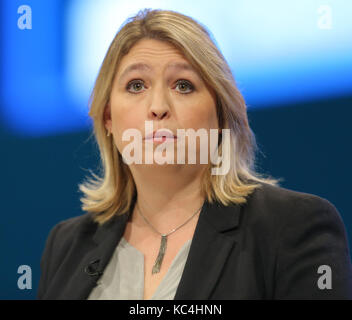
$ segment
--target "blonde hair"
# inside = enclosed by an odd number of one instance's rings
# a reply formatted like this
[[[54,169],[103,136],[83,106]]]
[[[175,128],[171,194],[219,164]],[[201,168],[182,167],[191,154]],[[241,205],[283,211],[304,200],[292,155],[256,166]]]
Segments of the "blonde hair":
[[[82,210],[93,214],[95,221],[101,225],[114,216],[128,212],[136,195],[136,188],[133,177],[128,166],[122,160],[121,155],[117,149],[111,136],[107,137],[104,121],[104,110],[109,100],[115,73],[123,56],[127,54],[133,45],[143,38],[154,39],[170,43],[180,50],[192,65],[196,68],[203,79],[216,93],[217,101],[217,112],[219,127],[230,129],[230,171],[225,175],[211,175],[211,166],[205,172],[203,176],[202,191],[205,198],[211,203],[218,201],[225,205],[246,203],[246,197],[263,183],[278,185],[280,179],[265,177],[254,170],[255,153],[257,149],[256,140],[248,121],[245,101],[238,89],[230,69],[224,57],[214,43],[211,34],[204,26],[187,16],[173,11],[144,9],[140,11],[133,17],[127,19],[115,36],[102,63],[90,100],[90,107],[89,116],[93,119],[94,135],[100,152],[101,168],[101,177],[91,172],[93,177],[78,186],[84,196],[80,199],[82,203]]]

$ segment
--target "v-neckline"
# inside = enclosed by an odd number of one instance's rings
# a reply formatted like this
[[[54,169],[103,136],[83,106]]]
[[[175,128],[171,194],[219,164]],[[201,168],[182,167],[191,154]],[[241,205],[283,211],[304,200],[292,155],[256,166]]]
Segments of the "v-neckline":
[[[165,280],[168,276],[173,266],[178,259],[181,254],[187,246],[192,240],[193,239],[188,239],[190,240],[187,240],[177,253],[164,276],[160,282],[158,286],[154,292],[152,296],[149,300],[153,300],[154,297],[159,290],[161,286]],[[143,257],[143,271],[144,273],[144,254],[127,241],[123,235],[121,239],[123,241],[125,245],[126,245]],[[144,293],[144,275],[143,273],[143,291]]]

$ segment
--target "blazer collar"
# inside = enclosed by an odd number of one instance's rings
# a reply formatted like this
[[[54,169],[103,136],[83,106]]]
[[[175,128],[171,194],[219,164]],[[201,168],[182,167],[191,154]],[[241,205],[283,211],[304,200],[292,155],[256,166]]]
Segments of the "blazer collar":
[[[237,233],[232,231],[238,227],[240,219],[240,205],[225,206],[217,202],[212,204],[205,201],[194,233],[188,257],[174,299],[177,300],[208,300],[210,297],[230,253],[233,249],[237,241]]]
[[[240,214],[240,205],[235,205],[225,206],[217,202],[210,203],[206,199],[203,205],[193,237],[187,261],[174,298],[176,300],[190,300],[194,299],[205,300],[209,299],[210,295],[216,284],[228,256],[236,243],[236,233],[231,232],[239,226]],[[135,197],[133,205],[128,213],[119,216],[115,216],[102,226],[98,227],[93,237],[94,246],[88,253],[80,264],[72,280],[63,294],[66,299],[86,299],[109,262],[112,255],[122,237],[129,217],[133,209],[135,202]],[[86,267],[94,261],[98,263],[94,265],[99,274],[88,274]]]

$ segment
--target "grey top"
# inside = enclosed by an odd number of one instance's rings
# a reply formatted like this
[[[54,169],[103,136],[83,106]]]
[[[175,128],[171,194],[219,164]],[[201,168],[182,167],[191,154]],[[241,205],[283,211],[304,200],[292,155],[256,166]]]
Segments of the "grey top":
[[[97,283],[97,285],[90,293],[88,300],[143,300],[144,292],[144,254],[130,244],[124,237],[122,237],[103,274]],[[150,300],[173,300],[187,259],[192,239],[189,239],[178,252],[166,274],[160,283]]]

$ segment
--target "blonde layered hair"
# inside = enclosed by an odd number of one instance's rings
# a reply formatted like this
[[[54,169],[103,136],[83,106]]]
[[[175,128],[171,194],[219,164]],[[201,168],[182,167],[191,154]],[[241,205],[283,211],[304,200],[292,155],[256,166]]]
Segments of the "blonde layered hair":
[[[246,203],[248,195],[264,183],[278,186],[279,180],[264,176],[255,171],[255,153],[258,148],[255,137],[249,126],[245,101],[238,89],[230,69],[225,59],[213,41],[210,33],[206,28],[188,16],[173,11],[144,9],[138,12],[136,16],[127,19],[114,38],[105,57],[96,80],[90,100],[90,107],[89,116],[93,119],[94,129],[94,135],[100,152],[101,168],[101,177],[91,172],[93,177],[78,186],[83,195],[82,201],[82,210],[93,214],[95,221],[101,225],[114,216],[126,213],[130,208],[136,195],[136,188],[133,177],[129,168],[123,161],[120,153],[116,147],[112,136],[107,137],[104,119],[104,110],[109,100],[115,74],[121,60],[138,41],[144,38],[155,39],[168,42],[181,51],[187,59],[198,72],[208,86],[216,92],[217,102],[217,112],[219,127],[230,129],[230,161],[230,169],[226,175],[211,175],[211,163],[204,172],[202,190],[204,197],[211,203],[218,201],[225,205]],[[221,137],[218,148],[221,157]]]

